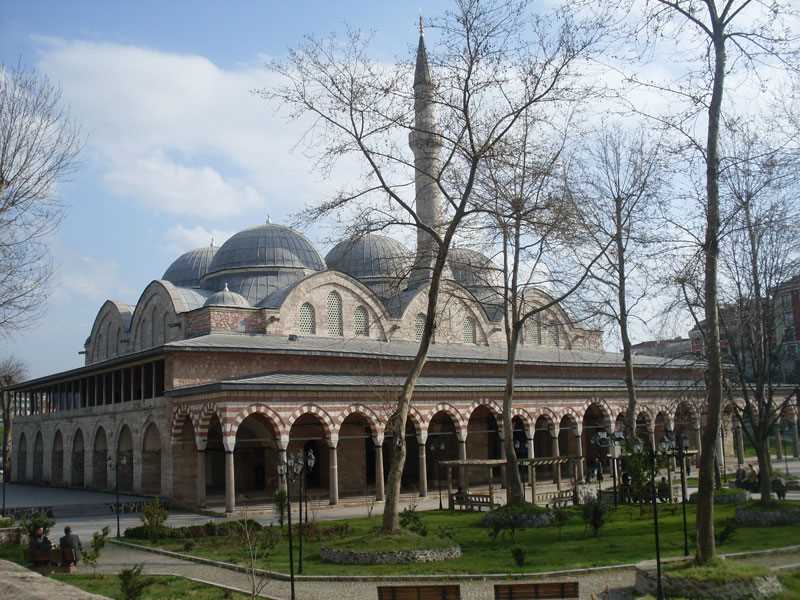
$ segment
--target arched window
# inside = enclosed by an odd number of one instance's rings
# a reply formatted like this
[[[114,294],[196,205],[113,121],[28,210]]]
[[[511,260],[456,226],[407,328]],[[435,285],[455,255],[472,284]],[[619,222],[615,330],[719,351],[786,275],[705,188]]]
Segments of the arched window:
[[[362,336],[369,337],[369,319],[367,310],[364,306],[358,305],[355,310],[353,317],[353,330],[355,336]]]
[[[297,328],[299,334],[306,335],[312,335],[316,334],[315,312],[313,306],[309,303],[303,303],[299,310]]]
[[[463,342],[467,344],[476,344],[476,328],[474,318],[467,316],[463,323]]]
[[[416,341],[421,341],[424,331],[426,317],[423,313],[416,314],[415,323],[415,337]]]
[[[328,294],[326,305],[327,309],[328,335],[333,336],[343,336],[342,304],[342,300],[340,295],[337,292],[333,291]]]

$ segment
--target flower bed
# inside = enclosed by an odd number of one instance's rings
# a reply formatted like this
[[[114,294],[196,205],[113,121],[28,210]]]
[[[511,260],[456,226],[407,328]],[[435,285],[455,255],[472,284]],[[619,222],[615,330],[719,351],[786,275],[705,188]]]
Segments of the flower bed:
[[[340,564],[374,565],[383,564],[401,564],[444,561],[461,557],[461,549],[457,545],[448,548],[393,551],[356,551],[324,547],[320,549],[320,558],[325,562]]]
[[[751,497],[750,493],[746,490],[738,488],[724,488],[717,490],[715,490],[714,497],[715,504],[729,504],[740,505],[745,504],[750,501]],[[698,493],[696,492],[691,495],[689,501],[692,503],[696,503]]]
[[[389,535],[383,534],[378,530],[374,530],[364,535],[353,536],[326,544],[320,548],[321,561],[340,564],[403,564],[419,562],[433,562],[453,559],[461,557],[461,548],[450,539],[435,535],[422,535],[413,531],[405,530]]]
[[[782,505],[778,503],[772,503],[765,508],[757,504],[752,504],[737,507],[734,518],[737,524],[745,526],[766,527],[771,526],[794,525],[800,525],[800,507],[793,505]]]

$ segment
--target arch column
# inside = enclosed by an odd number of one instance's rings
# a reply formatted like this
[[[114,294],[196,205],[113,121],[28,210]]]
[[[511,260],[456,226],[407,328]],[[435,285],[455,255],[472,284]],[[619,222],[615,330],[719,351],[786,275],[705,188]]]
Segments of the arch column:
[[[795,415],[792,419],[792,454],[794,458],[800,457],[800,434],[798,431],[798,417]]]
[[[457,431],[458,449],[459,460],[465,461],[467,458],[466,437],[466,433],[461,430]],[[458,475],[459,481],[458,483],[460,488],[465,491],[467,490],[467,481],[466,466],[460,466]]]
[[[780,428],[781,424],[779,420],[778,427],[776,431],[776,456],[779,461],[784,459],[783,438],[782,432]]]
[[[287,451],[286,444],[281,443],[278,449],[278,466],[283,465],[285,470],[287,463]],[[285,474],[281,474],[281,470],[282,469],[278,468],[278,488],[288,495],[288,489],[287,480]]]
[[[67,488],[72,486],[71,478],[72,472],[72,436],[65,435],[62,433],[63,450],[62,469],[63,477],[62,486]]]
[[[498,435],[500,447],[500,460],[507,460],[507,455],[505,445],[504,435],[503,435],[498,431]],[[503,464],[501,467],[501,487],[506,490],[508,486],[507,471],[507,465]]]
[[[235,463],[234,458],[235,436],[225,435],[223,438],[223,445],[225,453],[225,513],[233,513],[236,507],[235,496]]]
[[[560,453],[558,441],[559,430],[557,427],[553,427],[550,432],[552,441],[552,455],[555,459],[560,457]],[[553,480],[557,486],[557,490],[561,491],[561,465],[557,463],[553,465]]]
[[[582,424],[577,422],[576,423],[575,431],[577,452],[576,469],[576,477],[578,482],[584,481],[584,463],[582,439]]]
[[[649,441],[650,449],[654,451],[656,448],[655,432],[655,428],[656,427],[652,426],[648,428],[648,437]]]
[[[744,465],[744,452],[743,435],[741,427],[738,427],[733,430],[735,448],[737,460],[737,465],[741,467]]]
[[[142,490],[142,466],[143,454],[141,444],[134,441],[139,437],[132,430],[131,432],[133,444],[132,453],[132,459],[133,463],[132,468],[132,474],[133,478],[132,485],[132,491],[136,494],[141,494]]]
[[[536,467],[529,463],[528,468],[528,482],[531,489],[531,503],[535,505],[536,499]],[[533,430],[531,430],[530,435],[527,439],[528,447],[528,456],[531,460],[535,458],[535,447],[534,443]],[[527,431],[525,435],[528,435]]]
[[[197,447],[196,464],[196,505],[203,508],[206,504],[206,444],[201,444],[196,440]]]
[[[427,436],[423,435],[417,436],[419,469],[419,485],[418,485],[420,497],[428,497],[427,465]],[[437,485],[441,485],[439,481]]]
[[[691,444],[697,451],[697,453],[695,456],[695,466],[699,465],[700,461],[701,442],[700,437],[700,429],[699,424],[695,424],[690,430]]]
[[[374,439],[375,469],[375,495],[376,501],[385,501],[385,489],[384,472],[382,440]]]
[[[330,505],[334,505],[338,504],[339,495],[338,474],[338,461],[337,454],[338,438],[332,436],[329,442],[329,501]]]

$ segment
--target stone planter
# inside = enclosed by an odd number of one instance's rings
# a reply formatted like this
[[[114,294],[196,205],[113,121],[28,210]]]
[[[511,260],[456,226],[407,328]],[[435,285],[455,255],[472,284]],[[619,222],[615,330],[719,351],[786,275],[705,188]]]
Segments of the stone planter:
[[[690,599],[725,600],[766,600],[783,591],[781,584],[776,575],[768,575],[745,580],[740,580],[721,582],[701,581],[673,575],[662,571],[662,584],[664,593],[668,597],[684,597]],[[651,561],[642,565],[637,565],[635,587],[637,593],[655,595],[657,590],[657,578],[655,566]]]
[[[762,526],[800,525],[800,509],[796,508],[776,509],[763,510],[750,507],[737,507],[735,513],[735,522],[740,525],[747,526]]]
[[[320,556],[323,561],[339,564],[369,565],[374,564],[404,564],[420,562],[433,562],[453,559],[461,557],[461,550],[459,545],[447,548],[377,552],[366,552],[322,547],[320,551]]]
[[[0,528],[0,544],[21,544],[21,527],[10,527],[8,528]]]

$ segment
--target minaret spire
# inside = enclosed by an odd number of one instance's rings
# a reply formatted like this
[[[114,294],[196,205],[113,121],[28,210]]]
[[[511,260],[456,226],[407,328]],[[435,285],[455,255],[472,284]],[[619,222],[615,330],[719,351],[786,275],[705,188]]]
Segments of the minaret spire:
[[[416,205],[417,213],[421,221],[434,230],[441,232],[442,228],[443,197],[437,182],[442,166],[440,155],[442,144],[442,137],[437,122],[434,97],[435,88],[431,74],[424,38],[424,22],[420,16],[419,27],[419,40],[417,52],[413,87],[415,111],[414,128],[409,135],[409,144],[414,154]],[[409,288],[417,287],[431,278],[433,264],[438,248],[428,232],[418,228],[415,264],[409,282]]]

